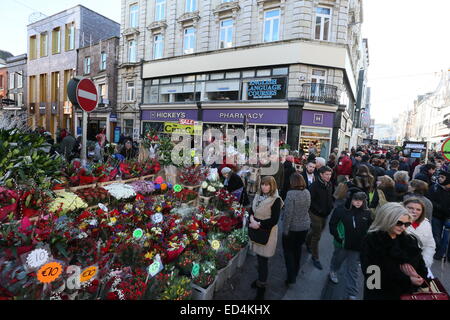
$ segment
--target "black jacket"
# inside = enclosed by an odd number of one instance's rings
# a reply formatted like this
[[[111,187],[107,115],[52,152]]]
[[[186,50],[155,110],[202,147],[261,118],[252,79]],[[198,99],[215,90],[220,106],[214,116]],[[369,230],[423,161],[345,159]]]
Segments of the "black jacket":
[[[399,300],[402,294],[408,294],[416,292],[418,288],[412,284],[410,278],[401,271],[400,266],[403,264],[408,263],[412,265],[416,271],[422,278],[426,279],[428,273],[417,240],[414,236],[403,233],[395,239],[392,239],[387,232],[377,231],[368,234],[362,242],[361,259],[361,267],[365,278],[364,285],[364,300]],[[367,285],[373,283],[374,273],[367,272],[369,266],[375,266],[379,267],[381,279],[380,284],[380,288],[369,289]],[[368,282],[369,277],[371,278]]]
[[[450,219],[450,191],[446,190],[439,184],[434,184],[430,189],[427,198],[432,202],[433,206],[433,217],[442,220]]]
[[[394,169],[389,169],[391,170],[387,170],[385,174],[387,175],[393,179],[394,179],[394,176],[397,171],[398,173],[398,170]]]
[[[307,175],[306,169],[305,167],[301,174],[303,177],[306,183],[308,190],[309,188],[310,187],[312,183],[309,183],[309,181]],[[314,172],[314,181],[317,181],[318,176],[315,170]]]
[[[330,232],[334,237],[336,242],[343,244],[344,249],[357,251],[361,251],[361,244],[372,222],[371,217],[371,212],[362,208],[358,209],[352,205],[350,211],[343,207],[336,208],[333,213],[329,223]]]
[[[283,185],[281,189],[281,193],[280,195],[283,200],[285,200],[287,193],[290,189],[290,179],[291,175],[295,173],[296,171],[297,170],[293,167],[293,163],[289,161],[285,161],[285,163],[283,165],[284,171],[284,175],[283,173],[284,178]]]
[[[228,181],[228,185],[226,186],[226,190],[230,192],[230,193],[235,191],[243,187],[244,185],[242,180],[236,173],[232,172],[230,173],[230,177]]]
[[[378,166],[374,166],[375,174],[376,172],[376,177],[384,176],[386,173],[385,169],[382,169],[384,168]]]
[[[432,183],[431,177],[433,177],[429,175],[427,171],[427,167],[426,169],[424,165],[420,170],[420,172],[413,178],[419,180],[426,182],[430,187]]]
[[[333,200],[334,202],[333,193],[333,187],[331,183],[324,183],[320,177],[310,186],[309,190],[311,195],[311,205],[310,210],[312,214],[322,217],[327,217],[331,212],[333,208]]]

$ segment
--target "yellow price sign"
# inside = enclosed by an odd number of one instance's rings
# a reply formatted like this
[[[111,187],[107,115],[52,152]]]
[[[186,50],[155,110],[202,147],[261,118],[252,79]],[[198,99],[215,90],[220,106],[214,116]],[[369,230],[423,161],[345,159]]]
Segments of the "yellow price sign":
[[[98,267],[94,266],[90,266],[92,267],[89,267],[84,270],[83,271],[80,276],[80,282],[82,283],[86,282],[90,280],[96,276],[98,272]]]
[[[202,125],[184,125],[176,123],[171,123],[168,122],[164,123],[164,133],[170,134],[171,133],[187,134],[192,135],[201,135],[203,134],[202,129]]]
[[[41,267],[37,273],[37,278],[39,282],[44,283],[50,283],[55,281],[61,275],[63,270],[63,267],[60,263],[56,262],[50,262]]]

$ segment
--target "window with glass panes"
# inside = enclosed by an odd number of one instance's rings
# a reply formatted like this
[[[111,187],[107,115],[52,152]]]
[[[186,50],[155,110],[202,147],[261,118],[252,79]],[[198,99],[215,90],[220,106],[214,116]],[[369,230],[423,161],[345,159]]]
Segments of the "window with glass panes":
[[[220,22],[220,48],[229,48],[233,46],[233,28],[234,22],[232,19],[228,19]]]
[[[264,42],[267,42],[278,41],[280,37],[279,38],[280,22],[280,9],[276,9],[274,10],[266,11],[264,15]]]
[[[17,73],[17,88],[22,88],[23,86],[23,71],[19,71],[21,72]]]
[[[15,73],[10,73],[9,76],[9,89],[11,89],[15,88]]]
[[[132,28],[137,28],[138,26],[138,4],[132,4],[131,6],[130,4],[129,15],[130,13],[129,22],[129,26]]]
[[[126,85],[126,93],[127,101],[134,101],[135,99],[135,83],[133,82],[127,82]]]
[[[42,33],[40,37],[40,56],[43,57],[47,56],[48,54],[48,34],[46,33]]]
[[[318,40],[322,40],[326,41],[329,40],[330,36],[331,16],[331,8],[319,7],[316,10],[316,16],[315,35],[315,39]]]
[[[165,14],[166,0],[155,0],[155,21],[160,21],[165,19]]]
[[[193,12],[197,10],[197,0],[184,0],[186,1],[185,4],[186,4],[185,8],[185,12]]]
[[[128,62],[133,62],[131,63],[137,62],[137,45],[136,40],[132,40],[128,41]]]
[[[133,132],[134,122],[132,119],[125,119],[123,123],[124,127],[124,135],[127,137],[131,137],[133,136]]]
[[[184,31],[184,54],[190,54],[195,52],[196,35],[196,31],[195,28],[191,27],[190,28],[186,28]]]
[[[91,59],[90,57],[86,57],[84,60],[84,74],[88,74],[90,73],[91,65]]]
[[[164,36],[160,34],[154,36],[154,44],[153,59],[159,59],[163,57],[164,47]]]
[[[107,55],[106,52],[102,52],[101,54],[100,65],[100,70],[106,70]]]

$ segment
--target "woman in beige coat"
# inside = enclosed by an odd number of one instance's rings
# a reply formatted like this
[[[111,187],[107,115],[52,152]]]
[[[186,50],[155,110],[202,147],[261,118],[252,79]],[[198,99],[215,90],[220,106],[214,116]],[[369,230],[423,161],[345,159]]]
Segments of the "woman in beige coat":
[[[255,197],[250,213],[250,221],[249,228],[254,230],[249,230],[251,235],[253,231],[258,232],[264,231],[268,234],[268,242],[263,245],[251,240],[252,250],[256,253],[258,262],[258,279],[252,284],[252,288],[257,288],[256,300],[263,300],[267,283],[268,273],[268,261],[270,257],[274,256],[277,245],[278,231],[278,222],[283,202],[280,197],[275,179],[271,176],[262,178],[260,192]]]

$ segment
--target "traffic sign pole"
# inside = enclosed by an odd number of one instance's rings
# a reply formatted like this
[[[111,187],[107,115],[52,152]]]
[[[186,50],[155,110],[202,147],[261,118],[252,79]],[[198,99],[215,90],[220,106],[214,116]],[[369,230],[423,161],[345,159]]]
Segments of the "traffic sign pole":
[[[88,116],[86,111],[83,110],[82,132],[82,141],[81,158],[82,166],[85,167],[86,167],[87,161],[87,120]]]

